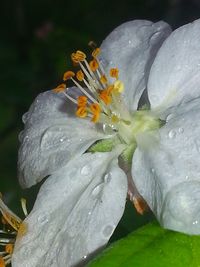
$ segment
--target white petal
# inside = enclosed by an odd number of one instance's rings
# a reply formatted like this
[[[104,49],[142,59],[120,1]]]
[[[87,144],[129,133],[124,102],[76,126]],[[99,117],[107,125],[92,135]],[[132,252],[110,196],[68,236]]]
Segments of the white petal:
[[[115,67],[119,68],[120,79],[125,83],[125,100],[130,110],[137,110],[138,102],[143,92],[146,87],[147,79],[152,62],[159,48],[164,40],[171,32],[169,25],[162,21],[155,23],[143,20],[136,20],[125,23],[118,27],[112,32],[108,36],[101,45],[102,53],[101,57],[108,73],[110,68]]]
[[[127,189],[127,181],[126,176],[122,170],[118,167],[118,162],[117,157],[119,153],[110,152],[108,153],[97,153],[93,154],[87,153],[78,158],[71,161],[64,167],[48,178],[42,186],[36,201],[34,208],[26,220],[28,224],[28,233],[22,239],[18,238],[15,247],[12,264],[13,267],[23,266],[24,267],[65,267],[73,266],[87,257],[93,252],[106,244],[114,230],[123,213],[126,199]]]
[[[200,145],[200,126],[199,122],[200,112],[200,99],[190,103],[184,112],[183,107],[175,114],[171,118],[158,132],[154,137],[142,136],[138,138],[139,146],[134,154],[133,161],[132,174],[137,188],[149,205],[162,225],[166,228],[183,232],[190,234],[200,234]]]
[[[152,66],[148,83],[148,93],[152,108],[155,108],[162,105],[166,108],[177,105],[181,103],[190,101],[190,100],[200,96],[200,48],[199,44],[200,40],[200,19],[194,22],[181,27],[173,32],[166,40],[163,44],[158,53]]]
[[[72,158],[77,155],[79,155],[86,151],[89,146],[99,139],[105,138],[105,135],[97,129],[95,125],[86,119],[80,119],[74,116],[74,107],[66,99],[63,94],[56,94],[52,91],[48,91],[39,95],[31,106],[30,109],[23,118],[25,125],[25,130],[20,135],[21,146],[19,152],[19,158],[18,162],[19,170],[19,176],[20,182],[23,187],[29,187],[36,183],[49,174],[63,166]]]

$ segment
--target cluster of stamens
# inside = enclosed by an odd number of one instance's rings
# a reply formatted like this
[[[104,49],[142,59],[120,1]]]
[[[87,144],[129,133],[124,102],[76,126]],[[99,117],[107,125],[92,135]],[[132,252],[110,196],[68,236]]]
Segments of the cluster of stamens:
[[[12,212],[4,203],[0,197],[0,210],[2,215],[1,217],[1,221],[0,226],[1,224],[0,235],[0,267],[10,266],[12,255],[17,235],[18,237],[24,235],[26,232],[26,226],[19,217]],[[26,210],[25,206],[25,202],[26,201],[22,200],[22,206],[23,210]]]
[[[75,104],[77,108],[76,112],[76,116],[81,118],[90,117],[92,122],[96,123],[101,121],[102,119],[105,120],[105,116],[112,121],[117,120],[115,112],[116,108],[116,102],[124,88],[123,83],[118,80],[119,72],[117,68],[111,68],[109,72],[109,77],[107,76],[101,63],[98,57],[100,53],[100,48],[95,48],[92,53],[92,60],[87,62],[85,53],[79,50],[74,53],[72,53],[71,58],[74,65],[78,65],[80,68],[76,73],[72,71],[66,71],[63,76],[63,83],[57,86],[53,91],[57,93],[62,93]],[[81,91],[81,95],[75,97],[71,96],[68,90],[67,83],[70,79],[76,87]],[[111,84],[109,80],[113,80]]]

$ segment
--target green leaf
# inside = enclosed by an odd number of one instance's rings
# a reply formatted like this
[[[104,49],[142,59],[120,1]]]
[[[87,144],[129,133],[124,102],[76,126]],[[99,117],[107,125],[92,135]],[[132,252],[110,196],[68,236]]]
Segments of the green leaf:
[[[163,229],[156,223],[151,223],[130,234],[125,238],[114,243],[104,251],[93,261],[86,266],[90,267],[153,267],[195,267],[200,266],[200,236],[191,236]]]

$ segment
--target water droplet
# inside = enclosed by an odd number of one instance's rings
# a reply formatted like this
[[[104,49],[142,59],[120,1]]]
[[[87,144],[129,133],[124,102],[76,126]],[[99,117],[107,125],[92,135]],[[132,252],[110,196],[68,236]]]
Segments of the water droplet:
[[[60,142],[63,142],[65,140],[62,138],[60,138]]]
[[[166,123],[167,122],[173,118],[174,116],[174,114],[169,114],[166,119]]]
[[[184,131],[184,130],[181,126],[178,130],[179,133],[183,133]]]
[[[43,225],[44,224],[48,223],[49,219],[48,221],[48,218],[44,215],[38,217],[38,222]]]
[[[155,173],[155,169],[153,167],[151,170],[152,173]]]
[[[188,174],[187,176],[186,174],[185,179],[188,180],[189,178]]]
[[[29,113],[27,111],[24,115],[23,113],[22,120],[23,121],[21,122],[26,123],[26,121],[27,121],[29,117]]]
[[[105,225],[105,229],[104,227],[102,234],[103,232],[103,236],[107,238],[108,237],[112,235],[110,234],[112,234],[115,227],[112,225],[107,225],[106,227]]]
[[[89,217],[92,213],[90,210],[88,213]]]
[[[127,42],[130,44],[133,42],[130,40]]]
[[[112,126],[111,126],[107,124],[103,124],[103,130],[106,135],[112,135],[114,133],[113,130]]]
[[[150,38],[150,42],[152,42],[156,41],[158,36],[159,36],[160,32],[158,31],[159,32],[155,32]]]
[[[196,220],[191,223],[194,225],[198,224],[198,220]]]
[[[174,130],[170,130],[168,134],[169,138],[171,139],[176,137],[176,131]]]
[[[112,177],[111,173],[106,173],[108,174],[105,174],[104,178],[104,182],[109,183],[110,182]]]
[[[87,255],[84,255],[83,258],[85,261],[87,259]]]
[[[101,191],[103,186],[103,184],[102,183],[98,185],[93,189],[92,194],[95,198]]]
[[[81,172],[80,170],[81,175],[85,175],[85,176],[89,174],[90,173],[90,169],[89,165],[86,165],[82,167]]]

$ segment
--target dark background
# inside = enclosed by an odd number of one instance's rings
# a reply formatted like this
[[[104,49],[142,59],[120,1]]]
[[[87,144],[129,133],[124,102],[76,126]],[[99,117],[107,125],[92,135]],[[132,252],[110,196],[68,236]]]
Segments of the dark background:
[[[18,135],[23,126],[21,119],[23,113],[27,111],[34,98],[38,93],[55,87],[61,79],[63,72],[67,70],[70,65],[70,53],[78,49],[85,50],[89,41],[93,40],[100,45],[102,41],[115,27],[128,20],[141,19],[146,19],[154,21],[164,20],[170,24],[173,29],[200,17],[200,0],[125,0],[121,1],[105,0],[100,1],[92,0],[79,0],[75,1],[61,0],[5,0],[1,0],[0,5],[0,118],[0,190],[3,194],[7,204],[20,214],[20,199],[22,196],[28,198],[28,208],[31,208],[36,192],[38,188],[24,191],[19,188],[17,177],[17,167]],[[117,235],[121,236],[135,228],[145,220],[149,220],[152,216],[140,217],[136,217],[134,211],[130,213],[131,208],[129,203],[129,208],[125,216],[124,222],[119,227],[121,231],[117,231]]]

